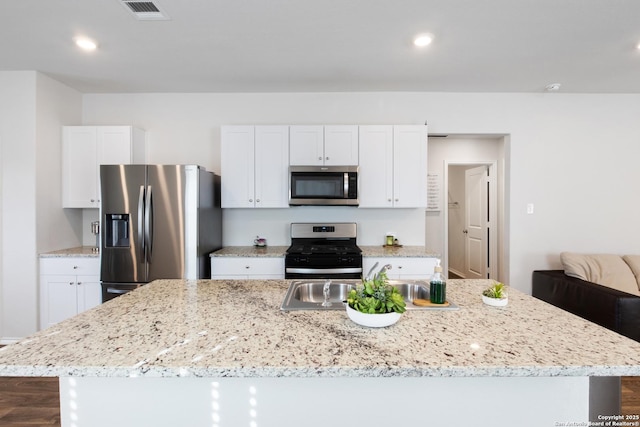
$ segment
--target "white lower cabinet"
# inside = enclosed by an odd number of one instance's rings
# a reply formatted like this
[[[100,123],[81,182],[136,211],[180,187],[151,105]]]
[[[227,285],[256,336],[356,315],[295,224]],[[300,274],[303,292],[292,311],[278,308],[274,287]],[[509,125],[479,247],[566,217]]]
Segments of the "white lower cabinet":
[[[284,257],[211,257],[211,269],[212,279],[284,279]]]
[[[378,265],[374,271],[379,271],[383,266],[388,264],[393,267],[386,272],[389,279],[412,279],[429,280],[433,274],[437,258],[425,257],[393,257],[389,258],[375,257],[363,257],[363,273],[365,276],[377,261]]]
[[[44,329],[70,317],[101,304],[102,300],[101,286],[99,277],[100,267],[99,258],[87,257],[66,257],[62,258],[40,258],[40,328]]]

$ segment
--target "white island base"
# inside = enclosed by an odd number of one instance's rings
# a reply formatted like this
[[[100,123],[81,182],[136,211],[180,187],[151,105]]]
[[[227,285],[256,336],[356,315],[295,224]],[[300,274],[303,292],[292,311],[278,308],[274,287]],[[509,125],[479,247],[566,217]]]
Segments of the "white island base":
[[[386,378],[348,377],[326,378],[168,378],[149,377],[127,378],[99,377],[60,378],[61,421],[62,427],[195,426],[226,427],[246,426],[250,427],[349,426],[485,426],[554,427],[564,425],[589,425],[589,377],[456,377]],[[603,415],[619,415],[619,409],[612,413]]]

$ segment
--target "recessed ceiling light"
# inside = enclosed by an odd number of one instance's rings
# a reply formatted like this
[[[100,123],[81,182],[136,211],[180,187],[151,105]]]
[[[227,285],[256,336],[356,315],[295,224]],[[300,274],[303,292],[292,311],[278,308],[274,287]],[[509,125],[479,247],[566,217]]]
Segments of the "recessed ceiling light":
[[[421,34],[415,37],[413,42],[415,46],[420,47],[424,47],[430,45],[433,40],[433,35],[429,34]]]
[[[86,51],[92,51],[96,49],[97,47],[97,43],[92,40],[88,38],[84,37],[79,37],[75,39],[75,41],[76,45],[82,49]]]

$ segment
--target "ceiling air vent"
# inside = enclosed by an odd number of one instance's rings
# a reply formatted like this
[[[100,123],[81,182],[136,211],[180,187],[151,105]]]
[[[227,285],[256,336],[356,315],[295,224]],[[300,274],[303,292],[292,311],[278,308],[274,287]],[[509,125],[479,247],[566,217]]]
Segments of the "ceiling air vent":
[[[130,12],[139,20],[168,20],[170,19],[166,13],[165,14],[156,2],[142,1],[136,1],[122,0],[122,4]]]

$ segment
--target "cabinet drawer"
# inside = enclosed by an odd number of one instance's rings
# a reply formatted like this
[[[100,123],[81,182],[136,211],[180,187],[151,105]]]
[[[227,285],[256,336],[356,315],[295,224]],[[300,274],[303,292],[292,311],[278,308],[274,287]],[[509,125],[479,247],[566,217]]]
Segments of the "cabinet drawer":
[[[261,258],[243,257],[212,257],[211,261],[212,277],[221,276],[236,276],[240,275],[261,276],[284,276],[284,258],[268,257]]]
[[[100,272],[100,259],[97,257],[61,257],[57,258],[40,258],[40,275],[94,275],[99,276]]]

